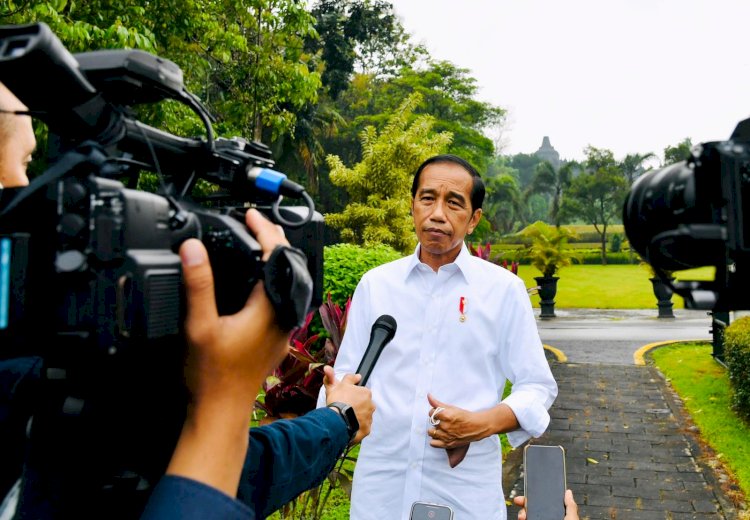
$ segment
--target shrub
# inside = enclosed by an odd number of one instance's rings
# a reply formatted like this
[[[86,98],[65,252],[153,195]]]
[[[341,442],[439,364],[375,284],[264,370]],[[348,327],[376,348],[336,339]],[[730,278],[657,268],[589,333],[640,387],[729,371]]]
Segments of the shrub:
[[[576,263],[587,265],[601,265],[602,263],[600,249],[594,249],[590,250],[577,250],[577,259]],[[607,264],[637,264],[641,261],[637,255],[633,255],[629,252],[609,252],[606,254],[607,258]]]
[[[736,412],[746,420],[750,420],[750,317],[744,317],[737,320],[724,330],[724,352],[731,386],[733,390],[732,403]]]
[[[391,247],[386,245],[378,245],[366,248],[352,244],[342,244],[331,245],[324,248],[324,294],[330,294],[332,301],[340,305],[344,305],[349,297],[353,295],[355,289],[363,274],[373,268],[388,262],[401,258],[402,254]]]
[[[618,233],[614,233],[611,237],[610,246],[610,251],[614,253],[619,253],[622,249],[622,241],[623,243],[622,235]]]

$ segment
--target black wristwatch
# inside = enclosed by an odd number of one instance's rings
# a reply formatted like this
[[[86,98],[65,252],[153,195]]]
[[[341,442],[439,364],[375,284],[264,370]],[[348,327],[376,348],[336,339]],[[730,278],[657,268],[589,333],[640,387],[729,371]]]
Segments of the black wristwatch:
[[[348,404],[341,402],[333,402],[327,405],[327,406],[336,410],[340,415],[346,424],[349,436],[349,442],[351,442],[354,438],[359,429],[359,423],[354,409]]]

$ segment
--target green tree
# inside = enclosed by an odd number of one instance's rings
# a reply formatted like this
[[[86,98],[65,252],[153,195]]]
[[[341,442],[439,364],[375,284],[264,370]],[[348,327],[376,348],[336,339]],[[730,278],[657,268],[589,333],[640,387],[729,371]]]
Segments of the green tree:
[[[483,207],[483,215],[492,225],[497,232],[502,235],[511,233],[524,224],[524,207],[523,198],[517,182],[513,177],[506,173],[486,179],[486,195]]]
[[[584,163],[584,171],[573,179],[567,192],[568,196],[563,203],[565,214],[583,219],[588,224],[592,224],[600,237],[602,265],[606,265],[607,228],[611,224],[621,221],[622,205],[628,189],[627,181],[611,151],[596,148],[589,146],[585,152],[587,157]]]
[[[293,131],[295,120],[295,111],[316,98],[321,74],[308,68],[310,57],[303,49],[303,38],[314,34],[313,19],[302,4],[292,0],[153,0],[145,6],[123,1],[92,0],[85,2],[58,1],[41,2],[6,2],[10,14],[2,19],[4,23],[46,22],[72,52],[105,48],[140,48],[176,62],[183,70],[188,88],[205,102],[217,117],[216,128],[218,134],[241,135],[254,138],[274,137]],[[197,118],[187,120],[188,109],[165,107],[146,112],[149,122],[174,132],[194,135],[201,125]]]
[[[416,244],[410,213],[410,208],[412,176],[419,164],[430,156],[443,152],[450,142],[451,134],[444,132],[437,133],[433,130],[434,118],[428,115],[422,115],[412,118],[413,112],[421,100],[419,94],[413,94],[405,100],[380,132],[373,126],[368,127],[361,133],[362,160],[350,169],[338,156],[331,155],[327,157],[332,184],[345,188],[351,200],[342,212],[326,214],[326,221],[332,227],[339,230],[342,241],[367,246],[377,244],[386,244],[403,253],[409,252]]]
[[[645,154],[628,154],[619,164],[620,168],[625,176],[628,186],[632,186],[635,180],[646,171],[644,164],[648,160],[657,158],[654,153],[649,152]]]
[[[326,144],[339,141],[341,131],[346,131],[347,123],[335,102],[340,93],[349,87],[354,70],[370,66],[381,73],[386,68],[373,64],[386,62],[396,55],[400,64],[406,64],[413,54],[408,43],[408,36],[395,15],[391,4],[382,0],[319,0],[313,7],[311,12],[315,19],[315,33],[306,36],[305,47],[309,53],[315,55],[314,66],[322,72],[318,100],[309,101],[302,109],[295,110],[296,124],[292,134],[279,136],[273,147],[280,168],[294,176],[294,172],[304,172],[304,178],[294,179],[306,184],[307,190],[319,200],[321,209],[332,205],[332,199],[336,199],[337,191],[330,186],[325,175],[322,180],[325,189],[320,191],[321,171],[325,171]]]
[[[388,74],[393,75],[400,67],[411,65],[421,51],[409,43],[409,37],[396,15],[390,2],[383,0],[318,0],[311,11],[316,20],[315,26],[318,37],[308,39],[306,46],[313,52],[320,52],[324,65],[322,81],[332,99],[336,99],[340,93],[348,88],[352,75],[356,69],[378,77]]]
[[[519,186],[522,191],[526,191],[533,180],[536,169],[536,167],[544,160],[534,154],[516,154],[509,157],[511,167],[517,170],[518,174],[517,178],[519,182]]]
[[[691,156],[692,142],[690,138],[686,138],[674,146],[667,146],[664,150],[664,160],[663,164],[667,165],[686,160]]]
[[[379,78],[368,75],[355,75],[349,89],[341,94],[337,102],[341,113],[351,124],[348,135],[349,143],[337,143],[337,154],[355,161],[354,137],[366,126],[381,128],[406,97],[413,93],[420,93],[422,102],[415,110],[415,114],[428,114],[434,117],[434,129],[439,132],[449,132],[454,136],[448,151],[466,159],[481,171],[485,171],[487,166],[494,156],[493,142],[483,134],[484,129],[503,120],[504,110],[476,99],[478,89],[475,79],[468,74],[468,70],[460,68],[448,62],[437,62],[428,62],[424,68],[404,67],[395,78]]]
[[[569,186],[573,177],[574,168],[578,167],[577,163],[570,162],[564,163],[560,168],[556,170],[549,161],[545,161],[540,163],[536,166],[534,176],[526,191],[525,199],[535,194],[543,194],[547,195],[551,198],[549,216],[555,226],[559,228],[562,220],[563,215],[561,208],[563,197],[563,193]]]

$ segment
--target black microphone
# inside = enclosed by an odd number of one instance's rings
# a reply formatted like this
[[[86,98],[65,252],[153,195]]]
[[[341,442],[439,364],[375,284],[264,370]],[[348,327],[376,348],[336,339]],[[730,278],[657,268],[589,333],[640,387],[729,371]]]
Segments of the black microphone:
[[[396,332],[397,326],[395,319],[389,315],[381,315],[374,323],[371,330],[370,340],[356,373],[363,375],[358,385],[363,386],[365,385],[375,364],[384,348],[393,338]]]

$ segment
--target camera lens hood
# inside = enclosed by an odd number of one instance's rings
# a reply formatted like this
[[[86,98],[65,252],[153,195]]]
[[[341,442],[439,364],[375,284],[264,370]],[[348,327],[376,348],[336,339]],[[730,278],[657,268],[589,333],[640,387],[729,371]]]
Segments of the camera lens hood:
[[[273,251],[263,267],[264,287],[275,311],[277,324],[284,330],[290,330],[303,324],[312,298],[313,282],[307,267],[307,259],[305,254],[299,249],[287,246],[277,246]]]

